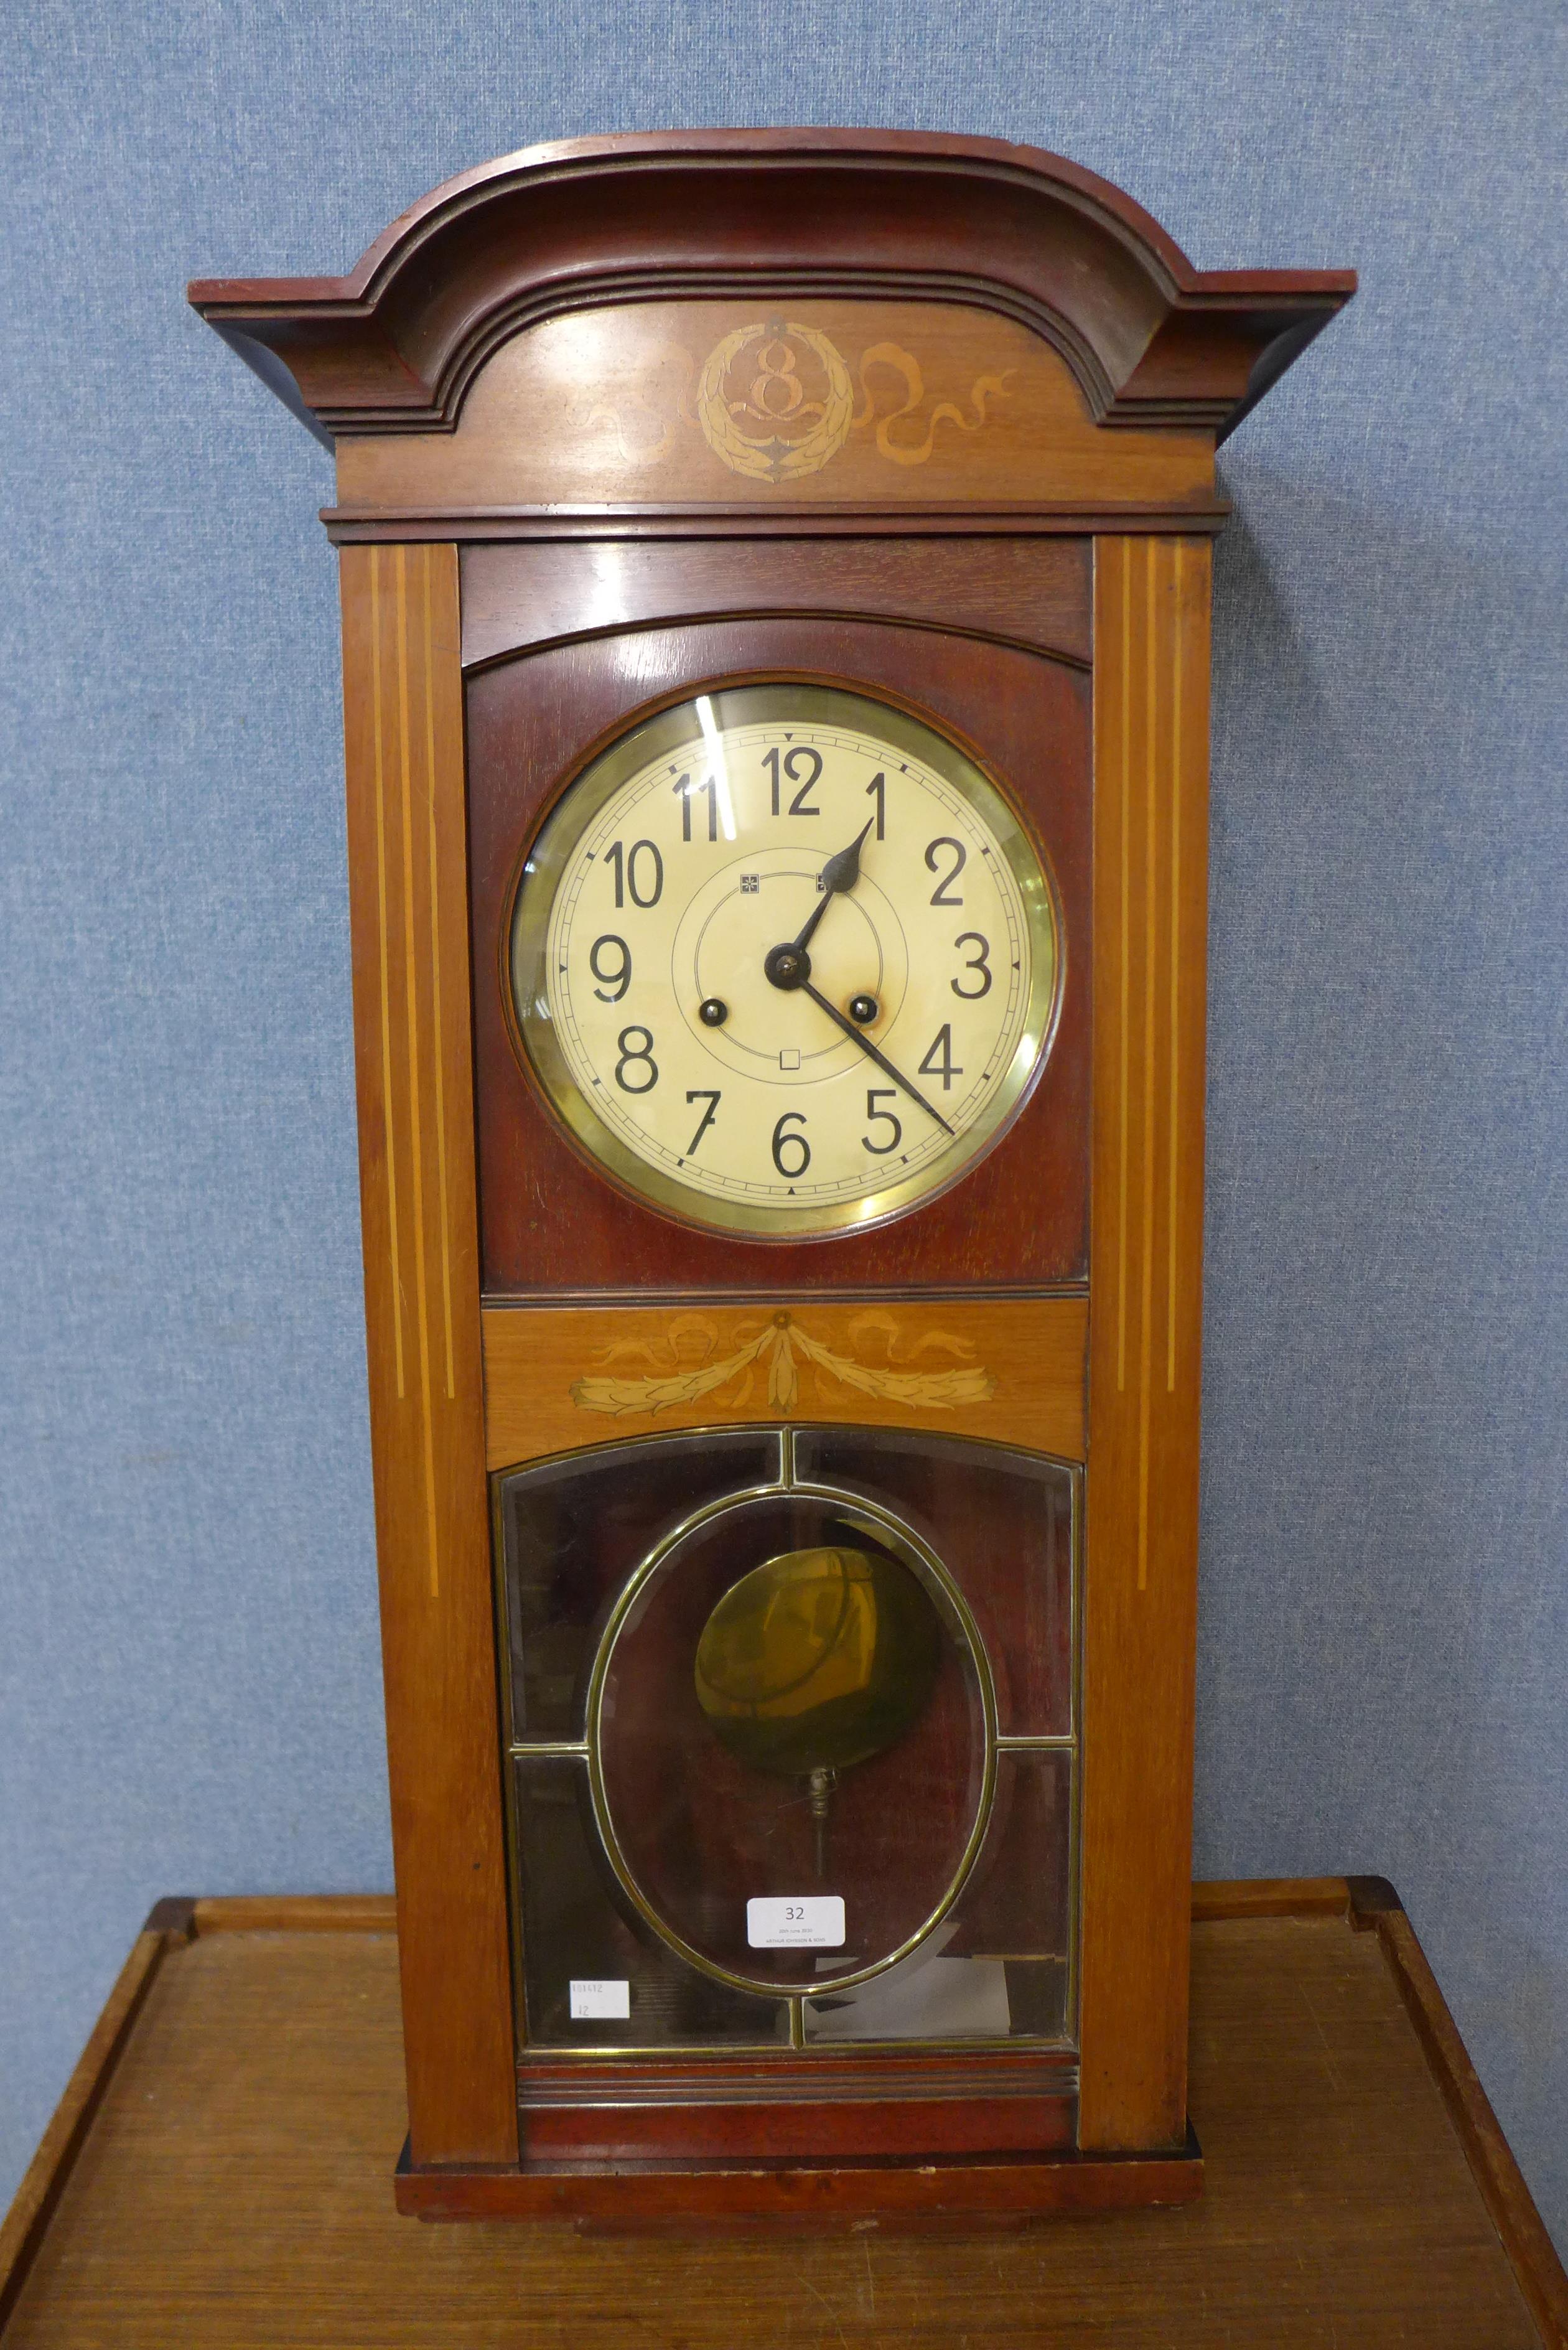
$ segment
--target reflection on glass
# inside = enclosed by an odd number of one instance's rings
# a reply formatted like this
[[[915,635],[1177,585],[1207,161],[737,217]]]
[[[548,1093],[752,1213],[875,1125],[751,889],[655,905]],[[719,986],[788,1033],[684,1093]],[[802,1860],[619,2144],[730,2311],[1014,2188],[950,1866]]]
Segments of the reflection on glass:
[[[796,1476],[854,1492],[902,1517],[938,1551],[977,1620],[992,1669],[1002,1735],[1058,1736],[1071,1734],[1074,1520],[1077,1471],[1070,1465],[991,1443],[921,1431],[805,1426],[795,1433]]]
[[[659,1534],[723,1492],[775,1483],[779,1472],[779,1437],[774,1430],[748,1428],[610,1446],[507,1471],[496,1480],[514,1740],[533,1741],[581,1738],[587,1682],[602,1617],[617,1593]]]
[[[852,1991],[829,1995],[807,2004],[805,2030],[809,2041],[878,2041],[897,2039],[1008,2038],[1012,2026],[1004,1960],[943,1955],[957,1929],[950,1923],[935,1930],[911,1956]]]
[[[521,1943],[526,2043],[539,2048],[788,2045],[788,2012],[783,2002],[740,1993],[686,1964],[647,1928],[620,1896],[594,1830],[585,1762],[576,1758],[540,1756],[514,1762],[522,1919]],[[585,1979],[626,1988],[626,2019],[594,2020],[574,2012],[571,1985]]]
[[[839,1773],[888,1749],[911,1728],[929,1699],[940,1661],[941,1627],[930,1602],[909,1571],[885,1554],[862,1548],[820,1546],[782,1554],[750,1571],[723,1595],[702,1629],[695,1661],[696,1695],[711,1729],[729,1750],[751,1768],[805,1781],[814,1825],[816,1877],[826,1881],[828,1811]]]
[[[511,1810],[523,2042],[543,2049],[785,2048],[815,2043],[1072,2042],[1075,1771],[1071,1742],[1075,1469],[970,1439],[810,1425],[696,1431],[619,1443],[502,1473],[494,1488],[512,1719]],[[812,1896],[840,1902],[837,1942],[753,1941],[749,1907]],[[600,2016],[576,2000],[585,1984],[608,1987],[618,2003]],[[990,1686],[1000,1700],[1002,1748],[990,1745]]]
[[[845,1990],[828,1989],[805,2002],[804,2026],[806,2043],[1026,2038],[1062,2042],[1070,2038],[1073,1760],[1067,1750],[1004,1752],[998,1756],[994,1800],[981,1851],[951,1913],[910,1954],[867,1982]]]

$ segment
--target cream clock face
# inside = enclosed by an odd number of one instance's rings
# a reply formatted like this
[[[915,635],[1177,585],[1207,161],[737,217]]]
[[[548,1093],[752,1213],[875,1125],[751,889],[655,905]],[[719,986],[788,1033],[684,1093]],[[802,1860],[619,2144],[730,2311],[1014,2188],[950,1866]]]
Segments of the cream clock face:
[[[794,1237],[850,1229],[903,1211],[950,1183],[998,1135],[1048,1051],[1063,960],[1055,896],[1042,862],[998,790],[958,746],[904,711],[840,689],[785,681],[711,691],[637,725],[584,771],[555,807],[524,865],[510,930],[510,979],[517,1029],[538,1079],[576,1136],[615,1178],[670,1212],[732,1232]]]

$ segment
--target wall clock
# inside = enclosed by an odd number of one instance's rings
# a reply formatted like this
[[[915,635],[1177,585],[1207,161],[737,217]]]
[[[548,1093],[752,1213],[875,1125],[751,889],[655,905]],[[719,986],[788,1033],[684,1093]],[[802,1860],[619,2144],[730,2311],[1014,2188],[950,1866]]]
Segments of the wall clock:
[[[1184,2085],[1200,1295],[1209,587],[1216,445],[1354,290],[1344,273],[1199,273],[1127,196],[1055,157],[979,140],[820,130],[629,137],[529,151],[448,183],[401,217],[346,278],[198,283],[191,300],[337,456],[356,1024],[369,1374],[410,2119],[397,2200],[425,2216],[875,2217],[1182,2199],[1200,2183]]]

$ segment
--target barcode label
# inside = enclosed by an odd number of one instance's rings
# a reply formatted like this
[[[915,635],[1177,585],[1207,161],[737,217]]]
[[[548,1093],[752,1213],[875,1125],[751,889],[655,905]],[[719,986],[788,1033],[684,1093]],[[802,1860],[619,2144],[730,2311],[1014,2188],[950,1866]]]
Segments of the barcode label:
[[[629,1983],[626,1981],[597,1979],[573,1979],[569,1986],[570,2014],[573,2019],[592,2020],[624,2020],[629,2018]]]

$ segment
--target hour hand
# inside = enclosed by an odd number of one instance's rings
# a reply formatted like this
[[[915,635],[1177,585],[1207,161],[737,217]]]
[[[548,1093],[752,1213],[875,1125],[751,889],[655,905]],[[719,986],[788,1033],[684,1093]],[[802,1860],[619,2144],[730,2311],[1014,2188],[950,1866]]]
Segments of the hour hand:
[[[872,817],[854,841],[828,859],[818,877],[819,901],[792,944],[797,952],[807,946],[833,896],[852,889],[858,881],[861,847],[871,827]]]

